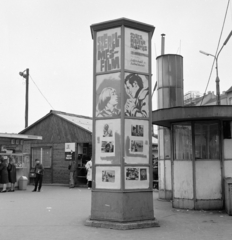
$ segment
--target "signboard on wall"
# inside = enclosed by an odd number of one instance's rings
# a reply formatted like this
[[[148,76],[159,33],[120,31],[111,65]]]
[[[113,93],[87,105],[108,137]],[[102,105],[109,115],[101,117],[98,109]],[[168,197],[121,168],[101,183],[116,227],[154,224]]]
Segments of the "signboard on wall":
[[[75,143],[65,143],[65,159],[66,161],[70,161],[75,160]]]
[[[96,71],[97,73],[101,73],[113,71],[118,70],[121,68],[121,28],[113,28],[115,29],[110,29],[98,32],[97,31],[96,60]]]
[[[134,30],[136,29],[125,28],[125,69],[134,71],[139,72],[148,73],[149,71],[149,58],[148,39],[148,33],[142,31]]]

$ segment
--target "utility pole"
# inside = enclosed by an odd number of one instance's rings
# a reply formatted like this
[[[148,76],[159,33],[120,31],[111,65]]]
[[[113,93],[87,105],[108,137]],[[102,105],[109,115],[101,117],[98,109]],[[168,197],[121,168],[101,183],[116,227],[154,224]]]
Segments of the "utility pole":
[[[28,109],[29,103],[28,99],[29,95],[29,70],[28,68],[22,72],[19,73],[19,75],[26,79],[26,88],[25,103],[25,128],[29,127],[28,126]]]

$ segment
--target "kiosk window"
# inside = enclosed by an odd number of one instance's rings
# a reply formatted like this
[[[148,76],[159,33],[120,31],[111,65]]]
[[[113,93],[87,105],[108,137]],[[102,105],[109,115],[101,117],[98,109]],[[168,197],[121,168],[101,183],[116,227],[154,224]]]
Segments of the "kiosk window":
[[[44,147],[40,148],[32,148],[32,167],[36,166],[35,165],[35,159],[39,159],[41,163],[42,163],[44,168],[51,168],[51,163],[52,149],[49,147]]]
[[[174,144],[174,160],[191,160],[192,158],[192,142],[191,125],[187,123],[183,123],[181,124],[177,124],[173,126]]]
[[[218,123],[206,122],[202,123],[195,123],[195,158],[198,159],[219,159],[219,130]]]

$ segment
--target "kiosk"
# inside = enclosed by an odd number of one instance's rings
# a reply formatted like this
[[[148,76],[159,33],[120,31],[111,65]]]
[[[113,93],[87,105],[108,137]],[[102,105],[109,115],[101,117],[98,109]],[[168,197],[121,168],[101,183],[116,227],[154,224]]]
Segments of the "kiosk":
[[[3,158],[7,158],[10,157],[14,159],[16,167],[16,175],[17,181],[15,185],[17,188],[18,186],[18,181],[20,177],[24,176],[28,177],[29,175],[30,163],[30,152],[29,152],[25,149],[24,148],[24,143],[25,141],[38,140],[42,140],[41,136],[18,134],[0,133],[0,154]]]

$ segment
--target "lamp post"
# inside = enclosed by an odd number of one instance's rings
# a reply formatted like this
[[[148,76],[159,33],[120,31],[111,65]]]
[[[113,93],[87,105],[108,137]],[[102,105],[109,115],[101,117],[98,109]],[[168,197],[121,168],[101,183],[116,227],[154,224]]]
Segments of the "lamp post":
[[[218,105],[222,104],[220,102],[220,87],[219,83],[220,81],[218,73],[218,58],[221,51],[225,45],[226,45],[230,38],[232,34],[232,31],[231,31],[223,44],[217,55],[213,55],[200,50],[200,54],[201,53],[207,56],[211,56],[214,57],[214,58],[216,62],[216,89],[217,101],[217,105]]]
[[[24,70],[23,72],[19,72],[19,75],[26,79],[26,94],[25,109],[25,129],[28,125],[28,98],[29,92],[28,94],[29,84],[29,69]]]

